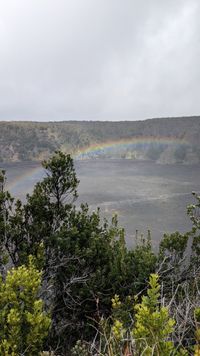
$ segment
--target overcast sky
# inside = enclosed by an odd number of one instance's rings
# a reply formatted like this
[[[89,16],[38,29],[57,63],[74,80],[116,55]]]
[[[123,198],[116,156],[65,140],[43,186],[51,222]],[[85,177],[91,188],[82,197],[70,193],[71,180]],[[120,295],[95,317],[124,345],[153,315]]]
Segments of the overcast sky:
[[[133,120],[157,117],[192,115],[200,115],[200,0],[194,0],[4,0],[0,0],[0,120],[39,120],[43,121],[54,120]]]

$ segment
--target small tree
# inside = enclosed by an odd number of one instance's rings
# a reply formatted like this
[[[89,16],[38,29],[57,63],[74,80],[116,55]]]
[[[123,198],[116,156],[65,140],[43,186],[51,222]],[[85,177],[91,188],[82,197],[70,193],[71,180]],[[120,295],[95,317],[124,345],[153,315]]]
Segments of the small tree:
[[[44,340],[47,335],[50,324],[50,319],[43,310],[43,303],[41,299],[38,299],[38,294],[41,281],[41,274],[34,266],[32,256],[29,259],[29,267],[21,266],[15,269],[14,268],[8,271],[5,282],[4,283],[1,277],[0,282],[0,355],[7,355],[17,356],[21,355],[34,356],[39,355],[43,348],[42,348]]]
[[[78,184],[72,158],[68,155],[64,155],[61,151],[57,151],[51,159],[42,163],[46,171],[46,176],[42,181],[37,183],[32,194],[27,196],[27,200],[24,205],[19,199],[15,201],[8,191],[5,190],[5,181],[6,183],[5,170],[0,173],[0,238],[1,246],[7,251],[14,266],[18,266],[27,262],[27,259],[30,254],[39,257],[41,250],[41,242],[44,246],[46,268],[48,268],[48,261],[51,255],[51,249],[56,243],[56,234],[61,227],[77,196],[76,188]]]
[[[173,328],[175,321],[169,317],[168,308],[159,305],[160,290],[160,286],[158,283],[158,275],[153,274],[150,276],[149,285],[150,287],[147,291],[147,296],[142,296],[142,302],[135,306],[136,313],[135,318],[136,322],[132,334],[136,341],[136,347],[137,355],[156,355],[169,356],[173,349],[173,342],[169,340],[169,335],[173,332]]]

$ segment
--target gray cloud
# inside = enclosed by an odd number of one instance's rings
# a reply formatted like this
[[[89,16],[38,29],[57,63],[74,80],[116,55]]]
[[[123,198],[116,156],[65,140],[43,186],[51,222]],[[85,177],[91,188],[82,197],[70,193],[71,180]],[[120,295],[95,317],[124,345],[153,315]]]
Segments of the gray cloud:
[[[143,119],[149,117],[192,115],[200,113],[200,71],[199,67],[200,47],[199,0],[151,0],[47,0],[2,0],[0,15],[0,120],[58,120],[71,119],[108,120]]]

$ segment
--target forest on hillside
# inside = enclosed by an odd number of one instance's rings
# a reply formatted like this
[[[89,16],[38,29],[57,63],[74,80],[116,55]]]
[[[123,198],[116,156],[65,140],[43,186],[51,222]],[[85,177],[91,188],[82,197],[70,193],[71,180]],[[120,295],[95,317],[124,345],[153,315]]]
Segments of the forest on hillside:
[[[139,147],[129,146],[121,148],[116,151],[110,150],[109,151],[103,150],[97,154],[89,155],[85,154],[83,158],[123,158],[145,160],[152,160],[161,163],[200,163],[200,117],[184,117],[182,118],[164,118],[141,121],[106,122],[88,121],[78,121],[56,122],[41,123],[37,122],[0,122],[0,162],[19,161],[41,161],[47,158],[56,150],[62,150],[63,152],[72,154],[76,157],[77,153],[83,149],[95,145],[100,145],[113,141],[143,139],[149,138],[152,142],[148,145],[140,145]],[[162,144],[162,139],[170,140],[175,143],[172,145]],[[182,140],[183,144],[177,143]],[[161,140],[161,143],[156,141]]]
[[[25,356],[53,355],[60,356],[70,355],[79,356],[128,356],[132,355],[141,356],[199,355],[200,349],[200,196],[193,191],[193,201],[187,208],[187,213],[192,222],[192,230],[182,234],[177,231],[171,234],[165,234],[160,243],[158,253],[152,249],[150,231],[146,237],[138,238],[136,245],[129,250],[125,244],[125,230],[118,226],[117,216],[113,216],[112,221],[101,220],[99,210],[90,213],[86,202],[77,209],[75,202],[78,196],[78,181],[71,156],[58,151],[53,156],[42,163],[47,175],[36,184],[32,193],[27,195],[25,203],[15,198],[6,190],[6,171],[1,171],[0,180],[0,355]]]

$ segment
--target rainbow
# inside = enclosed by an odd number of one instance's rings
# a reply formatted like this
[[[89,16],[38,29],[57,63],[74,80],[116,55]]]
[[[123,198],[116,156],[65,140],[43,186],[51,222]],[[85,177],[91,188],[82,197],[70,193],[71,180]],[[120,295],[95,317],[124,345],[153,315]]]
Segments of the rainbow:
[[[175,145],[173,146],[188,145],[188,142],[185,140],[172,137],[146,137],[137,137],[129,138],[118,140],[109,141],[101,143],[95,143],[85,147],[81,148],[75,152],[74,157],[76,159],[80,159],[100,156],[100,155],[104,154],[108,154],[114,152],[116,153],[127,149],[134,150],[139,150],[147,148],[151,145],[161,145],[165,147]]]
[[[14,179],[9,182],[9,180],[7,180],[6,185],[6,189],[7,189],[12,193],[23,192],[24,188],[25,189],[25,193],[29,193],[28,192],[26,188],[27,182],[31,182],[30,183],[29,189],[33,190],[32,189],[35,183],[43,176],[44,172],[44,170],[40,164],[39,166],[33,167],[27,171],[27,170],[23,173],[19,175]]]
[[[118,140],[109,141],[105,142],[97,143],[78,149],[73,155],[74,159],[78,160],[96,157],[114,152],[119,153],[124,150],[128,149],[133,150],[148,149],[149,146],[153,144],[156,145],[161,145],[165,147],[170,146],[184,146],[189,144],[186,140],[170,137],[146,137],[136,137]],[[38,165],[29,169],[25,167],[21,174],[14,179],[9,182],[9,180],[7,181],[6,188],[13,193],[23,192],[24,189],[27,193],[27,182],[28,184],[29,191],[31,191],[35,183],[41,179],[44,175],[44,170],[38,162]]]

